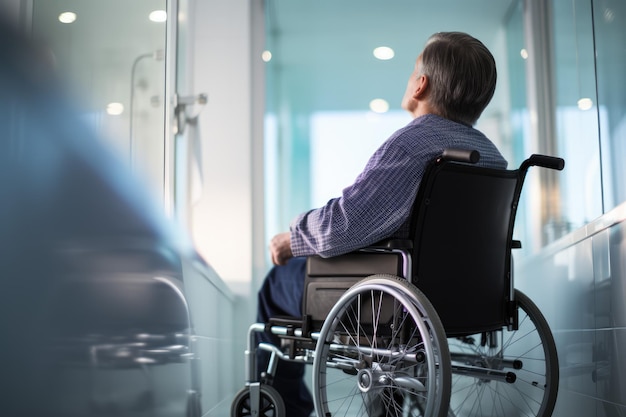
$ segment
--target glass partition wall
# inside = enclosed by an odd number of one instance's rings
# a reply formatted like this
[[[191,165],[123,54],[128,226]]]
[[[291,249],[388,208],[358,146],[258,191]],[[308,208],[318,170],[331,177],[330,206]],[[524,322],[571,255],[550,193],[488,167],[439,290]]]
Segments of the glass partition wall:
[[[159,201],[164,200],[165,150],[165,68],[167,4],[166,0],[136,0],[129,2],[122,0],[31,0],[32,18],[31,26],[33,35],[49,53],[51,62],[62,77],[66,87],[74,98],[85,119],[91,122],[102,137],[110,143],[112,148],[144,178]]]
[[[624,76],[626,65],[626,50],[623,45],[626,38],[626,3],[619,0],[593,0],[591,8],[587,7],[588,20],[593,27],[594,45],[594,55],[588,58],[595,58],[595,65],[597,100],[596,107],[598,111],[600,143],[601,169],[604,211],[608,211],[626,201],[626,166],[623,162],[626,158],[626,81]],[[584,73],[582,77],[586,77],[588,73]]]
[[[495,98],[476,125],[500,147],[513,169],[534,152],[562,157],[567,161],[565,170],[557,173],[539,169],[531,170],[521,201],[515,236],[525,243],[521,255],[535,254],[543,247],[594,220],[626,200],[624,165],[626,128],[623,69],[626,63],[624,47],[626,6],[618,0],[570,0],[566,1],[514,0],[506,2],[455,1],[453,6],[432,4],[418,7],[407,1],[382,5],[375,2],[320,2],[294,5],[285,0],[266,1],[267,53],[266,175],[268,236],[287,228],[292,217],[338,195],[356,176],[373,150],[395,130],[410,120],[399,107],[407,77],[427,37],[437,31],[460,30],[480,38],[492,51],[498,64],[499,79]],[[372,52],[379,46],[390,47],[394,53],[384,59],[377,59]]]

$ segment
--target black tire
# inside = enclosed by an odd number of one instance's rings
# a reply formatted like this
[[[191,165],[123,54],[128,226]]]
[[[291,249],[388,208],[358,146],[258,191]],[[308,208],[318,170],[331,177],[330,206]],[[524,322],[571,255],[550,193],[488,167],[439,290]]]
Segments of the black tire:
[[[389,415],[442,417],[446,415],[450,394],[451,372],[446,336],[438,316],[431,304],[416,287],[400,277],[388,275],[376,275],[362,280],[346,291],[331,310],[323,326],[317,343],[313,365],[313,396],[318,416],[362,416]]]
[[[285,407],[281,396],[273,387],[266,385],[260,385],[260,396],[259,413],[254,416],[256,417],[285,417]],[[231,409],[231,417],[242,417],[251,416],[250,395],[250,388],[246,387],[239,391],[232,402]]]
[[[513,416],[538,417],[548,417],[552,415],[557,396],[559,381],[559,369],[557,352],[554,340],[547,322],[536,305],[523,293],[516,290],[515,295],[519,308],[519,329],[515,331],[504,330],[484,335],[476,335],[448,340],[452,362],[452,392],[449,416],[460,417]],[[515,377],[514,383],[483,377],[465,375],[459,372],[458,366],[471,366],[513,373]]]

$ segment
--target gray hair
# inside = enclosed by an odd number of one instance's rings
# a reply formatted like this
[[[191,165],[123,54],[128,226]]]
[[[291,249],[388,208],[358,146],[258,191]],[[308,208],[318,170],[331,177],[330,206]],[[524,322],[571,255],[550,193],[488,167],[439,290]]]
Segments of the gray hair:
[[[454,121],[468,125],[474,125],[479,117],[494,95],[497,77],[495,59],[483,43],[467,34],[459,32],[441,32],[431,36],[427,42],[422,54],[421,68],[419,74],[427,76],[429,81],[429,101],[434,110],[442,116]]]

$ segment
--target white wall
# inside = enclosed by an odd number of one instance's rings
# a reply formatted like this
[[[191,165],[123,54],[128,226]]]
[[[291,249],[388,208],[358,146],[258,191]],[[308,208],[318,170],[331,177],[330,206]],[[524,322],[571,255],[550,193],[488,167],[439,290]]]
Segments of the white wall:
[[[253,39],[263,38],[263,33],[253,35],[252,14],[261,10],[262,2],[245,0],[191,0],[189,20],[192,35],[189,51],[192,73],[193,94],[208,93],[209,101],[200,115],[198,128],[201,139],[204,181],[201,197],[191,208],[190,223],[194,240],[199,252],[235,292],[249,296],[254,273],[265,269],[264,256],[253,254],[253,240],[263,233],[255,233],[253,227],[262,228],[262,220],[253,225],[253,217],[263,219],[262,191],[256,189],[262,186],[262,156],[262,136],[254,135],[257,140],[253,141],[253,121],[254,112],[262,114],[262,106],[253,106],[254,101],[263,103],[254,92],[258,85],[252,85],[253,67]]]
[[[264,241],[263,164],[263,150],[264,76],[260,54],[264,38],[263,1],[237,0],[188,0],[187,20],[179,24],[187,26],[187,39],[180,49],[185,49],[186,74],[185,91],[177,91],[183,95],[208,94],[208,102],[200,113],[196,132],[190,132],[188,139],[195,134],[201,139],[203,183],[199,198],[191,201],[188,221],[197,251],[236,295],[230,302],[200,282],[189,290],[198,294],[188,296],[197,316],[205,323],[206,316],[212,317],[210,326],[199,330],[198,345],[203,361],[210,361],[217,351],[223,357],[220,369],[203,369],[203,410],[215,416],[227,415],[235,390],[244,387],[244,352],[248,326],[255,320],[255,284],[266,273],[266,245]],[[218,398],[204,391],[212,389],[216,380],[223,385]]]

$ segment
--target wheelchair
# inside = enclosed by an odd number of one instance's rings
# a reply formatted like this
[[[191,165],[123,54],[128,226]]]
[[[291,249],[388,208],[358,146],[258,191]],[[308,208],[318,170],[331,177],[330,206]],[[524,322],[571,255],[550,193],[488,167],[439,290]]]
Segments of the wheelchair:
[[[536,305],[513,285],[512,250],[522,245],[512,237],[518,202],[528,168],[534,166],[563,170],[563,159],[534,154],[514,170],[497,170],[474,165],[480,158],[478,151],[447,150],[429,165],[412,207],[410,239],[390,240],[344,255],[330,258],[308,257],[302,318],[273,318],[267,323],[255,323],[249,327],[246,353],[246,385],[236,396],[231,406],[231,417],[254,416],[285,417],[284,401],[271,384],[279,360],[297,361],[312,365],[312,391],[316,417],[345,416],[508,416],[551,416],[556,401],[559,381],[557,350],[548,323]],[[257,378],[256,348],[271,352],[268,369]],[[265,343],[255,344],[255,332],[271,332],[281,339],[281,347]]]

